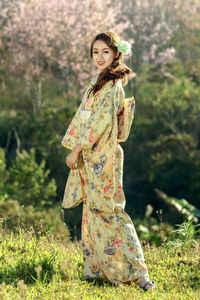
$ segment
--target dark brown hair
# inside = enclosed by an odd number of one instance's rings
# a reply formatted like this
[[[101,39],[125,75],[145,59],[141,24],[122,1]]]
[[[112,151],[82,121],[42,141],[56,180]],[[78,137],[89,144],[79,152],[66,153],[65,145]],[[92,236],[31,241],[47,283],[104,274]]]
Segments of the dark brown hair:
[[[132,71],[127,65],[123,63],[123,55],[120,51],[118,57],[114,59],[111,65],[109,66],[99,74],[96,82],[90,90],[89,93],[93,92],[93,95],[102,88],[105,84],[111,80],[113,80],[113,85],[115,84],[115,80],[119,79],[123,79],[123,85],[126,85],[128,81],[128,76]],[[120,41],[120,38],[116,33],[112,32],[104,32],[97,35],[96,35],[91,44],[90,51],[90,55],[92,59],[93,57],[93,46],[95,42],[95,41],[100,40],[104,41],[107,45],[107,46],[113,50],[116,55],[118,51],[118,50],[117,46]]]

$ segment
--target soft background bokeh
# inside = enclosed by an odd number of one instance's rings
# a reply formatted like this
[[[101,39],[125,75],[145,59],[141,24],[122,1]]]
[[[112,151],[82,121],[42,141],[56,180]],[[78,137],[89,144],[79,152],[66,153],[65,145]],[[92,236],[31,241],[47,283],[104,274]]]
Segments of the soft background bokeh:
[[[125,154],[124,169],[124,189],[127,200],[126,210],[131,217],[141,238],[157,245],[167,240],[174,226],[188,219],[193,220],[193,224],[198,224],[200,217],[200,60],[200,2],[196,0],[101,0],[97,1],[63,0],[0,0],[0,215],[2,226],[9,230],[32,227],[37,235],[50,231],[68,236],[67,228],[80,237],[81,206],[63,213],[67,227],[64,227],[61,206],[63,193],[69,170],[64,161],[69,152],[60,145],[63,136],[80,102],[85,88],[96,73],[89,55],[89,49],[92,38],[101,31],[116,31],[123,40],[128,40],[133,46],[133,55],[127,58],[126,63],[135,71],[125,89],[127,97],[134,95],[136,102],[136,110],[132,128],[128,141],[122,145]]]

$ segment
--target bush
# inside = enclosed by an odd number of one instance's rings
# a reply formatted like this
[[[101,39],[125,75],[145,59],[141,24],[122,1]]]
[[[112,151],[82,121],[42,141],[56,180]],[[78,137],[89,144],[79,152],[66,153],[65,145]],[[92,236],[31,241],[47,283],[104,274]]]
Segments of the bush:
[[[16,199],[20,204],[29,205],[39,208],[50,206],[52,205],[53,199],[56,195],[56,186],[54,178],[48,181],[49,170],[45,170],[45,162],[43,159],[39,165],[35,159],[35,149],[31,149],[29,154],[25,149],[20,153],[17,149],[16,156],[7,172],[6,167],[5,155],[3,149],[1,149],[0,154],[0,169],[1,173],[0,177],[1,181],[0,186],[1,188],[0,197],[5,200],[7,198]]]
[[[20,232],[22,229],[27,230],[32,230],[36,235],[43,234],[47,232],[51,232],[57,235],[64,235],[65,237],[69,237],[69,232],[64,222],[62,212],[59,206],[42,210],[38,210],[31,205],[24,206],[19,204],[17,200],[8,200],[0,203],[0,215],[1,225],[4,230],[9,231],[11,230],[15,232]]]

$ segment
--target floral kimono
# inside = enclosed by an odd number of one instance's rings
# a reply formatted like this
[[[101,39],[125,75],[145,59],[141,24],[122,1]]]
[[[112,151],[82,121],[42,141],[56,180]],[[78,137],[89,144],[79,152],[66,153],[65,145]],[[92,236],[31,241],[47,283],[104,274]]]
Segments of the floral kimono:
[[[123,150],[119,143],[127,140],[130,130],[134,115],[135,107],[135,101],[133,97],[129,98],[125,98],[125,94],[123,88],[121,79],[116,81],[110,81],[103,86],[94,96],[92,92],[88,98],[87,93],[97,79],[96,76],[91,82],[86,90],[81,103],[64,136],[61,145],[69,149],[73,149],[78,142],[82,147],[76,169],[70,171],[66,184],[62,205],[63,208],[72,208],[83,202],[82,227],[82,241],[84,264],[84,272],[86,278],[92,278],[97,277],[108,280],[117,285],[128,282],[138,282],[141,277],[148,279],[149,277],[148,271],[144,261],[143,251],[134,226],[128,214],[124,211],[126,201],[123,189],[123,167],[124,157]]]

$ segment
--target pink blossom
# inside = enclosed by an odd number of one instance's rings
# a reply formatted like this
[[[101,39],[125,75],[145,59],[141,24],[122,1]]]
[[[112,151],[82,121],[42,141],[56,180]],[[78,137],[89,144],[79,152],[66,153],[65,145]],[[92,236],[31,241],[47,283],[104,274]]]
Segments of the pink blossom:
[[[27,1],[21,0],[16,1],[12,0],[2,0],[0,12],[0,26],[1,30],[0,41],[0,49],[3,53],[3,57],[6,61],[5,65],[9,72],[16,75],[24,78],[29,85],[34,80],[42,81],[54,76],[54,65],[60,73],[59,75],[66,83],[68,96],[80,96],[88,83],[96,73],[96,69],[93,65],[89,55],[89,48],[93,37],[99,32],[112,30],[121,34],[131,23],[119,19],[122,3],[116,2],[114,6],[112,0],[101,0],[97,1],[89,0],[83,1],[75,0],[71,1],[61,0],[31,0]]]

